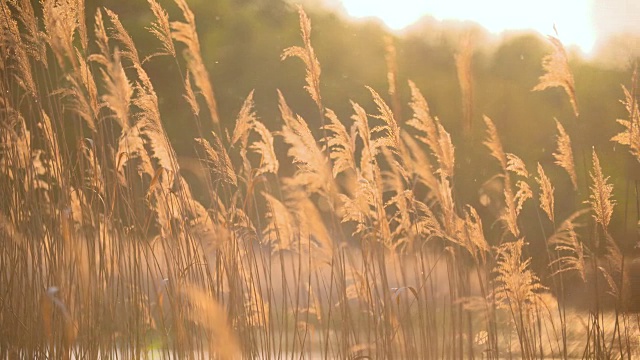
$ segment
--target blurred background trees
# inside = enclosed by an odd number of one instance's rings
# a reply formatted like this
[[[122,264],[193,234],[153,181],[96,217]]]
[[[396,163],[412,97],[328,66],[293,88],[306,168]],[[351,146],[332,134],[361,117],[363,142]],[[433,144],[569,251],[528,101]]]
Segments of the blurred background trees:
[[[610,59],[606,61],[586,60],[577,50],[569,48],[570,66],[574,73],[580,118],[576,118],[562,89],[531,92],[542,72],[541,59],[553,50],[547,39],[535,33],[508,33],[498,37],[491,35],[475,24],[449,21],[443,23],[427,16],[400,35],[390,33],[381,23],[373,20],[355,22],[322,8],[317,1],[308,3],[306,9],[312,20],[312,41],[322,68],[321,87],[324,105],[334,110],[343,123],[351,124],[351,99],[372,110],[372,101],[364,85],[369,85],[388,98],[387,70],[385,60],[385,36],[391,36],[397,52],[399,97],[403,106],[401,124],[411,115],[407,104],[410,99],[407,80],[415,81],[429,103],[433,115],[437,116],[451,133],[457,153],[456,195],[460,203],[470,203],[481,209],[478,199],[478,189],[498,171],[482,143],[485,135],[482,114],[490,116],[496,124],[506,151],[518,154],[528,165],[541,163],[552,178],[564,180],[555,182],[559,218],[587,198],[586,189],[576,197],[560,168],[553,166],[556,130],[554,118],[561,122],[573,138],[577,165],[583,179],[588,179],[590,148],[595,147],[601,156],[604,172],[611,175],[620,206],[635,207],[636,195],[631,191],[640,177],[639,167],[625,149],[616,148],[610,140],[621,128],[614,120],[628,117],[619,101],[623,96],[620,84],[630,85],[633,59],[616,58],[615,67],[610,54],[624,54],[625,42],[616,37],[593,59]],[[204,59],[215,88],[223,130],[231,131],[238,111],[247,95],[253,89],[257,114],[273,131],[280,128],[276,89],[282,90],[292,109],[304,117],[318,136],[321,120],[312,101],[304,91],[304,69],[300,61],[280,61],[281,51],[292,44],[300,44],[298,20],[295,6],[285,0],[190,0],[189,4],[195,14]],[[180,72],[173,59],[158,57],[150,60],[145,66],[160,96],[163,121],[177,151],[186,156],[194,153],[193,137],[197,136],[191,115],[183,102]],[[154,52],[159,43],[144,29],[153,17],[145,1],[101,0],[87,5],[88,15],[103,6],[117,12],[134,39],[142,58]],[[472,48],[471,67],[473,97],[471,105],[470,132],[463,132],[463,101],[456,69],[455,57],[467,37]],[[629,212],[627,220],[619,216],[613,220],[613,227],[622,243],[633,247],[637,214]],[[173,2],[165,1],[161,3],[172,19],[180,19],[180,13]],[[522,226],[539,227],[537,220]],[[211,124],[203,124],[204,133],[212,129]]]

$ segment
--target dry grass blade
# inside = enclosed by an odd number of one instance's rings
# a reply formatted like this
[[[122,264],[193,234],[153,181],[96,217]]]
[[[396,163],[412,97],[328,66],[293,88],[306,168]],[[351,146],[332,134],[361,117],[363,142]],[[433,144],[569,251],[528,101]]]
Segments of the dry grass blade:
[[[561,123],[557,120],[555,120],[558,132],[557,139],[557,151],[553,153],[555,160],[555,164],[563,168],[568,174],[575,191],[577,188],[577,176],[576,174],[574,160],[570,137],[569,137]]]
[[[289,57],[298,57],[304,62],[306,70],[305,81],[306,79],[307,84],[305,88],[312,98],[321,112],[323,109],[320,91],[320,81],[321,69],[310,40],[311,28],[311,23],[307,15],[303,10],[302,6],[298,6],[299,18],[301,34],[304,45],[304,47],[295,46],[287,48],[282,52],[281,59],[283,60]]]
[[[574,79],[569,66],[566,52],[560,40],[552,36],[548,37],[554,48],[553,52],[543,58],[542,65],[546,73],[539,78],[539,83],[531,90],[536,91],[544,90],[550,87],[562,87],[568,96],[573,109],[575,116],[579,116],[578,106],[575,91]]]

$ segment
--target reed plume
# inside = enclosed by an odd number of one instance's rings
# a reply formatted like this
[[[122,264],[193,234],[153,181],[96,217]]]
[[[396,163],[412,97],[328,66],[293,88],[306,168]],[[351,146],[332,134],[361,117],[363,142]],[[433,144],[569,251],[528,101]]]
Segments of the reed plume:
[[[537,182],[540,188],[539,201],[539,206],[545,213],[548,217],[551,222],[555,224],[554,201],[554,188],[550,180],[546,175],[542,167],[538,162],[537,171],[539,177],[536,178],[536,182]]]
[[[245,100],[237,116],[236,123],[231,139],[231,144],[234,145],[240,143],[240,153],[244,162],[246,175],[250,178],[256,177],[263,174],[270,173],[277,175],[279,167],[279,163],[274,150],[274,140],[272,134],[259,120],[254,110],[253,92],[252,90]],[[249,161],[247,158],[247,150],[251,150],[261,156],[260,164],[255,174],[251,174]],[[252,131],[258,135],[260,138],[249,145],[249,137]]]
[[[576,190],[578,186],[573,154],[571,143],[571,139],[560,122],[555,120],[558,132],[557,139],[557,150],[553,154],[555,160],[555,164],[559,166],[565,170],[569,176],[574,190]]]
[[[402,133],[403,140],[408,150],[408,159],[405,160],[414,180],[426,186],[429,190],[428,194],[429,198],[438,197],[439,193],[434,190],[438,189],[438,180],[435,175],[433,166],[429,158],[423,148],[415,139],[406,132]]]
[[[549,263],[549,267],[554,270],[552,275],[556,275],[571,271],[576,271],[579,275],[584,284],[587,280],[586,275],[585,258],[586,260],[585,247],[579,239],[576,228],[585,225],[578,222],[578,219],[589,211],[584,209],[573,213],[558,226],[553,235],[547,239],[547,244],[561,255]]]
[[[131,120],[129,114],[129,110],[134,91],[132,86],[128,79],[121,62],[120,53],[116,48],[113,54],[113,59],[101,56],[92,56],[91,59],[99,63],[103,66],[100,70],[105,88],[105,93],[101,96],[102,102],[102,107],[106,107],[112,111],[115,119],[124,131],[128,130],[131,125]]]
[[[499,138],[497,130],[493,122],[490,118],[485,115],[484,118],[485,124],[487,128],[487,133],[488,137],[484,144],[490,151],[491,156],[493,156],[499,163],[502,169],[506,173],[507,171],[508,163],[506,154],[502,148],[502,144]]]
[[[553,52],[543,58],[542,63],[545,74],[540,76],[538,84],[531,90],[536,91],[541,91],[551,87],[562,87],[568,96],[575,116],[579,116],[578,104],[576,99],[574,79],[568,63],[567,55],[563,45],[557,37],[549,36],[549,40],[553,47]]]
[[[290,146],[287,155],[293,158],[293,162],[296,166],[296,170],[291,185],[296,186],[302,186],[310,193],[319,193],[329,197],[333,197],[335,190],[333,183],[333,179],[329,163],[325,154],[317,144],[315,139],[304,119],[299,115],[295,115],[288,105],[282,93],[278,91],[279,105],[280,112],[284,123],[282,129],[278,134],[283,137],[284,142]]]
[[[291,57],[298,57],[304,62],[306,71],[305,80],[307,84],[305,88],[317,106],[321,114],[324,112],[320,90],[320,81],[321,69],[320,64],[316,57],[315,52],[311,44],[311,23],[302,6],[298,6],[299,20],[301,35],[304,47],[294,46],[284,49],[281,55],[281,61]]]
[[[445,156],[439,146],[437,139],[439,138],[437,124],[437,119],[435,119],[431,116],[429,106],[426,100],[416,85],[411,80],[407,83],[410,87],[412,99],[411,98],[410,106],[413,111],[413,117],[406,124],[425,134],[417,136],[418,139],[427,145],[438,159],[440,164],[440,168],[445,169],[444,164],[446,163],[444,160]],[[445,175],[450,175],[453,171],[445,171]]]
[[[43,2],[42,15],[47,42],[54,53],[57,61],[60,68],[65,68],[65,59],[70,60],[72,65],[76,66],[75,57],[75,48],[73,44],[74,35],[78,26],[78,4],[73,0],[65,0],[61,1],[47,1]]]
[[[170,21],[167,13],[159,4],[156,0],[147,0],[156,20],[146,29],[151,33],[161,42],[161,48],[157,51],[146,57],[143,61],[144,62],[155,56],[161,56],[166,55],[176,58],[176,51],[172,39]]]
[[[490,154],[498,161],[503,171],[504,186],[505,208],[501,218],[506,224],[508,231],[516,238],[520,236],[520,231],[517,222],[517,216],[525,201],[532,196],[529,186],[524,181],[520,181],[516,184],[518,191],[514,196],[509,169],[510,168],[515,172],[517,171],[523,174],[528,174],[522,170],[521,161],[515,159],[519,159],[512,154],[511,161],[511,167],[509,163],[509,158],[504,151],[495,126],[493,122],[489,117],[485,116],[484,119],[487,129],[488,138],[484,141],[484,145],[490,150]]]
[[[616,120],[619,124],[623,126],[624,130],[619,133],[612,138],[611,141],[629,147],[629,151],[635,158],[640,160],[640,111],[637,100],[632,93],[626,87],[622,86],[624,97],[621,101],[625,108],[629,117],[628,120],[620,119]],[[634,72],[634,81],[637,76],[637,72]]]
[[[530,268],[531,258],[523,258],[523,248],[525,244],[524,239],[504,243],[498,248],[496,269],[495,288],[495,295],[498,306],[509,310],[511,314],[511,319],[517,331],[523,358],[534,358],[535,348],[534,326],[538,307],[542,302],[539,294],[546,289],[540,282],[538,277]]]
[[[132,38],[124,28],[117,14],[110,10],[105,8],[104,10],[109,17],[109,18],[113,26],[109,28],[109,37],[114,40],[120,43],[123,49],[120,54],[122,58],[130,61],[135,64],[141,64],[136,47]]]
[[[76,57],[78,64],[78,70],[66,76],[67,83],[56,92],[61,95],[63,99],[68,99],[68,105],[70,110],[82,119],[92,132],[96,132],[96,122],[99,118],[100,107],[99,97],[96,83],[87,63],[80,52],[76,50]]]
[[[265,242],[270,245],[272,252],[276,252],[284,250],[300,250],[300,244],[296,239],[305,240],[300,238],[295,221],[293,217],[285,205],[280,200],[265,192],[261,193],[267,202],[269,208],[266,214],[267,224],[262,235]]]
[[[329,156],[333,163],[333,176],[336,177],[341,173],[356,170],[356,164],[354,156],[356,152],[356,148],[354,140],[340,121],[335,113],[331,110],[327,108],[325,116],[330,121],[324,125],[323,130],[329,131],[331,135],[325,138],[325,145],[329,150]]]
[[[214,182],[220,180],[234,186],[237,186],[237,177],[234,169],[233,169],[231,160],[219,137],[212,131],[213,142],[213,146],[206,140],[202,138],[193,139],[205,150],[207,168],[218,176],[214,180]]]
[[[24,45],[19,29],[17,21],[13,18],[11,13],[6,6],[2,6],[0,13],[2,17],[1,25],[2,46],[5,52],[3,61],[1,66],[8,67],[7,64],[11,64],[15,66],[18,86],[28,93],[33,98],[37,98],[37,92],[35,80],[32,75],[31,66],[29,60],[29,56],[26,50],[27,46]],[[10,57],[6,56],[10,53],[14,56]],[[5,72],[5,69],[0,68]]]
[[[183,97],[186,101],[190,109],[192,114],[197,117],[199,115],[200,111],[196,96],[193,89],[191,82],[191,74],[188,69],[185,74],[184,84],[185,90],[185,94],[183,94]]]
[[[387,148],[398,155],[402,155],[403,150],[400,135],[400,129],[391,109],[374,89],[367,86],[368,91],[369,90],[378,109],[379,114],[373,116],[384,122],[384,125],[377,126],[371,129],[372,134],[381,136],[375,138],[371,143],[372,156],[376,156],[382,152],[383,148]]]
[[[48,63],[46,55],[46,47],[45,34],[39,29],[38,22],[39,21],[36,15],[31,1],[25,0],[9,0],[8,2],[14,8],[16,13],[15,17],[19,20],[25,30],[22,34],[22,39],[26,53],[32,58],[36,60],[46,67],[48,67]],[[78,16],[84,25],[84,14],[80,14],[80,9],[84,7],[80,4]],[[82,42],[85,46],[82,48],[86,49],[86,37]],[[7,22],[7,26],[14,26],[9,23],[10,19],[5,19]],[[8,8],[1,12],[7,14]],[[80,31],[81,37],[84,32]],[[86,29],[84,33],[86,36]]]
[[[211,83],[209,74],[204,64],[201,54],[200,44],[196,30],[195,17],[193,13],[188,6],[185,0],[175,0],[175,2],[181,10],[186,22],[174,21],[170,23],[171,31],[171,36],[174,40],[186,45],[185,57],[187,62],[187,66],[189,70],[193,75],[195,83],[205,100],[212,121],[215,126],[219,126],[219,116],[212,83]],[[164,44],[166,40],[165,28],[162,29],[163,35],[161,40]],[[170,50],[169,46],[165,44],[163,47]]]
[[[592,183],[590,187],[591,192],[589,202],[594,212],[593,216],[596,222],[601,225],[602,229],[606,232],[612,216],[615,202],[612,198],[613,194],[613,185],[607,183],[610,177],[605,177],[600,166],[600,162],[595,150],[594,148],[592,151],[592,170],[590,173]]]

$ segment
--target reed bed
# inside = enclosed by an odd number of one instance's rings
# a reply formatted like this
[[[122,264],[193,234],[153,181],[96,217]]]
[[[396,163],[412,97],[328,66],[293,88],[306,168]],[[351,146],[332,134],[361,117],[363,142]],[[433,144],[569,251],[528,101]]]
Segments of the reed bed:
[[[503,358],[634,358],[640,355],[640,319],[631,310],[632,258],[623,254],[609,229],[613,211],[622,211],[612,199],[613,186],[601,167],[597,149],[575,149],[561,119],[557,123],[555,165],[566,172],[552,179],[541,164],[528,164],[502,147],[499,131],[490,117],[484,116],[486,156],[498,165],[501,205],[495,219],[501,232],[488,231],[477,209],[456,198],[456,147],[444,123],[431,114],[428,103],[415,83],[398,84],[393,40],[387,40],[388,90],[368,88],[374,107],[369,110],[352,101],[353,116],[341,120],[322,99],[321,68],[311,41],[311,21],[299,7],[301,42],[281,52],[293,71],[301,70],[293,59],[303,60],[305,89],[317,111],[309,123],[287,104],[286,95],[278,91],[279,128],[272,132],[255,112],[252,92],[246,98],[231,129],[221,120],[196,29],[195,17],[184,0],[175,0],[181,16],[172,20],[156,0],[147,0],[155,19],[146,28],[157,38],[157,52],[141,55],[116,13],[104,8],[86,15],[83,0],[43,0],[36,11],[29,0],[0,0],[0,86],[0,354],[1,358],[346,358],[498,359]],[[159,56],[175,60],[190,118],[181,120],[199,132],[193,143],[205,181],[196,185],[185,180],[158,106],[160,99],[144,66]],[[534,90],[562,87],[579,122],[579,103],[563,44],[551,36],[552,53],[542,60],[544,72]],[[632,87],[621,94],[630,118],[619,121],[622,131],[611,140],[626,147],[640,160],[640,121],[634,75]],[[525,207],[534,208],[548,232],[545,254],[531,254],[520,214]],[[472,121],[472,50],[464,49],[455,59],[462,91],[465,123]],[[555,217],[554,184],[568,182],[577,193],[588,194],[566,219]],[[569,281],[579,283],[584,295],[595,300],[578,310],[567,302]],[[545,257],[551,278],[542,280],[531,265],[531,256]],[[410,88],[409,112],[402,115],[401,85]],[[208,201],[196,200],[191,187],[205,187]],[[588,164],[588,174],[577,174],[574,157]],[[88,29],[85,16],[93,16],[94,29]],[[283,157],[275,146],[287,148]]]

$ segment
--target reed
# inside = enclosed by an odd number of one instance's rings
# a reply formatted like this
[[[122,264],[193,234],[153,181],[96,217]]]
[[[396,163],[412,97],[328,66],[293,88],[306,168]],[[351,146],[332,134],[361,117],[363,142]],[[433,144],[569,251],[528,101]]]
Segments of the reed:
[[[352,101],[353,116],[341,120],[322,99],[321,66],[315,52],[310,17],[299,7],[301,43],[282,50],[282,60],[294,57],[303,60],[306,89],[320,117],[308,122],[288,105],[285,92],[277,92],[282,127],[271,131],[254,110],[254,91],[247,95],[228,137],[225,133],[192,13],[185,0],[174,0],[183,19],[174,21],[156,0],[147,0],[154,18],[146,29],[159,41],[157,51],[142,55],[115,12],[99,8],[92,33],[87,31],[83,0],[44,0],[36,12],[29,1],[0,0],[0,290],[0,357],[7,358],[295,358],[573,358],[631,358],[639,354],[637,316],[626,311],[629,280],[620,246],[608,230],[615,210],[614,189],[600,163],[597,149],[575,149],[562,122],[555,120],[558,132],[554,163],[569,175],[560,178],[538,163],[535,169],[502,146],[498,125],[485,115],[487,160],[498,161],[502,203],[495,221],[503,230],[494,239],[475,207],[457,198],[456,145],[443,121],[434,116],[419,88],[409,80],[410,99],[403,111],[394,40],[386,39],[390,107],[379,91],[367,86],[374,108],[368,110]],[[200,136],[194,139],[209,201],[205,204],[195,198],[165,129],[166,121],[159,109],[160,98],[145,68],[158,57],[170,57],[177,65],[176,81],[182,81],[184,103]],[[565,90],[577,118],[579,113],[573,77],[563,45],[552,36],[553,53],[541,60],[544,72],[534,91],[558,86]],[[545,283],[533,268],[527,241],[539,235],[522,226],[527,208],[539,214],[551,279]],[[455,59],[462,90],[465,130],[472,131],[473,105],[472,47],[467,42]],[[622,91],[629,120],[618,120],[624,129],[612,139],[638,157],[640,142],[635,87]],[[569,183],[577,194],[590,194],[566,219],[557,218],[554,184]],[[566,303],[565,286],[571,277],[578,278],[585,295],[595,299],[585,312]],[[590,178],[579,179],[573,159],[574,150],[592,152]],[[321,122],[321,137],[309,124]],[[603,298],[614,298],[613,307],[605,306]],[[284,166],[295,169],[285,175]]]

